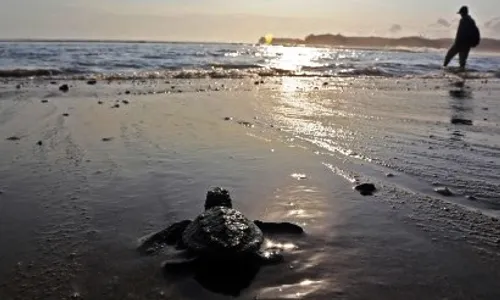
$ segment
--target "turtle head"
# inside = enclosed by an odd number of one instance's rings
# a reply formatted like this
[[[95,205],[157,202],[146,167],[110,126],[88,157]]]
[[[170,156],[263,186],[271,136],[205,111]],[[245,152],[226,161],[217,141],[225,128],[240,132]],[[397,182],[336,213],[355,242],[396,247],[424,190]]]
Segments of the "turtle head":
[[[219,187],[217,187],[208,191],[206,197],[205,206],[205,210],[208,210],[214,207],[223,207],[232,208],[232,201],[228,191]]]

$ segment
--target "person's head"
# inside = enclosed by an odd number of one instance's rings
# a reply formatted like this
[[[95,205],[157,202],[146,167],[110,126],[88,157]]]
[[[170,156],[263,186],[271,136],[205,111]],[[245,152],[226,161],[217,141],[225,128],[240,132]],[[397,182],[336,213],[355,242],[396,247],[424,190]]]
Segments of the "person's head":
[[[459,14],[463,17],[468,15],[469,14],[469,10],[467,6],[462,6],[458,12],[458,14]]]
[[[217,187],[210,190],[208,191],[206,197],[205,206],[205,210],[212,209],[210,208],[217,207],[223,207],[232,208],[232,201],[228,191],[219,187]]]

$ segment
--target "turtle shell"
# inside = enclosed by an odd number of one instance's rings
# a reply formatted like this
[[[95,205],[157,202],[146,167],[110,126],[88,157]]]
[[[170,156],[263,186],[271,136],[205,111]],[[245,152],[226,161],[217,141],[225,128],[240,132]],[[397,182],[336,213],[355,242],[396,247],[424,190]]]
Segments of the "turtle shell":
[[[223,207],[216,207],[207,210],[196,218],[185,230],[182,237],[183,242],[189,250],[194,251],[195,253],[217,257],[235,256],[252,253],[258,251],[262,244],[264,239],[262,231],[257,227],[255,223],[247,218],[240,212],[234,209]]]

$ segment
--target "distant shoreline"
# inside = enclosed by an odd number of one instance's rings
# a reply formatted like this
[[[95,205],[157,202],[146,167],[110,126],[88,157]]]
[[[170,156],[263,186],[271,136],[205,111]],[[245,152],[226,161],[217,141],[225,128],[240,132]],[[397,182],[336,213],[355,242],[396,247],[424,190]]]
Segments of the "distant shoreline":
[[[397,38],[389,38],[372,36],[366,37],[354,37],[344,36],[340,34],[335,35],[331,34],[326,34],[316,35],[312,34],[302,39],[298,38],[283,38],[277,37],[272,39],[270,45],[298,46],[296,45],[315,46],[324,46],[371,49],[396,48],[400,47],[411,48],[420,48],[443,49],[447,49],[453,44],[454,40],[449,38],[437,39],[430,39],[413,36]],[[483,37],[481,43],[475,50],[487,52],[500,52],[500,40]],[[265,37],[261,37],[258,42],[260,44],[267,44]]]

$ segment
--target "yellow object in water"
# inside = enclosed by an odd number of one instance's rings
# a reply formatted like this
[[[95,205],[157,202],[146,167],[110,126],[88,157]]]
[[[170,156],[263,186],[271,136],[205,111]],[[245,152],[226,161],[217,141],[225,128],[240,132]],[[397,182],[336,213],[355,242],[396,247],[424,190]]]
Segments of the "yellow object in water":
[[[273,40],[273,35],[271,34],[266,34],[265,37],[265,43],[267,44],[271,44]]]

